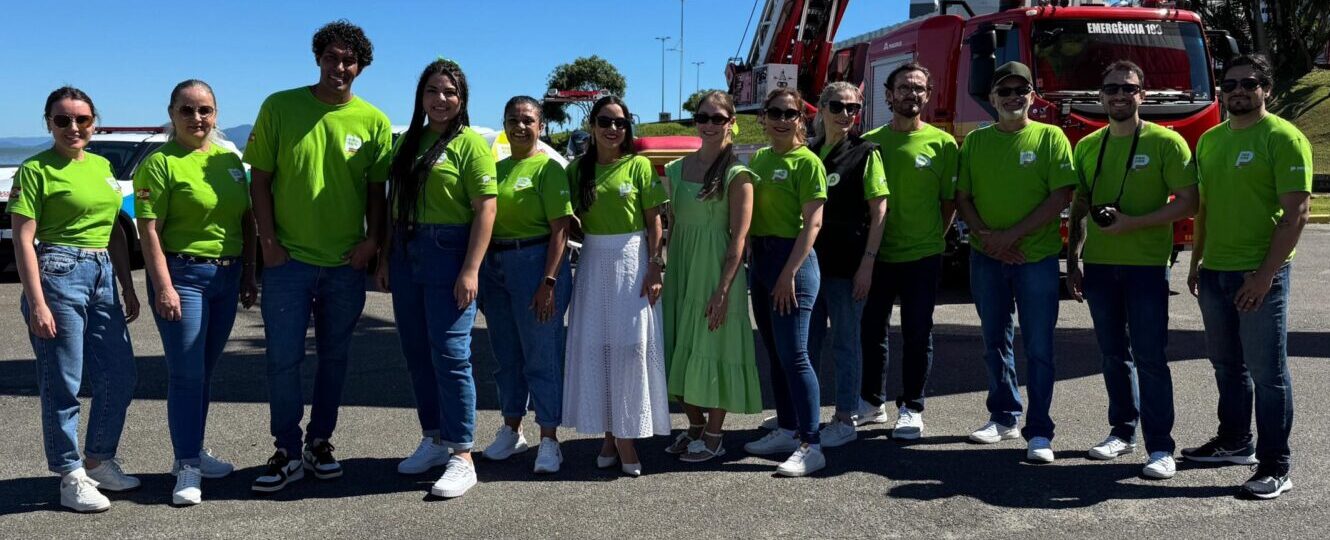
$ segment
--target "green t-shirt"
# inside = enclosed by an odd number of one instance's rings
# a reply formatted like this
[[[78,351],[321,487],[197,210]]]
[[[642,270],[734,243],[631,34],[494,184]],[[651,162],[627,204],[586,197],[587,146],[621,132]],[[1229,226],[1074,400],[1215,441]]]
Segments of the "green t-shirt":
[[[827,184],[824,166],[819,158],[804,145],[783,154],[777,154],[769,146],[758,150],[750,160],[749,167],[753,171],[754,191],[754,206],[749,235],[755,237],[770,236],[788,238],[796,238],[803,227],[802,206],[812,200],[825,200],[827,196]]]
[[[163,251],[211,258],[239,256],[243,246],[242,219],[249,206],[248,178],[239,156],[218,145],[213,145],[206,151],[190,151],[172,140],[149,155],[135,172],[134,179],[136,218],[162,221],[160,240]]]
[[[941,254],[945,251],[945,233],[941,210],[942,202],[954,199],[959,150],[954,138],[948,133],[930,124],[925,124],[921,129],[906,133],[893,131],[888,124],[866,133],[863,138],[879,145],[882,160],[887,170],[891,171],[887,178],[889,190],[888,209],[878,260],[886,262],[907,262]]]
[[[890,191],[886,179],[883,163],[880,155],[875,152],[870,154],[865,166],[863,181],[864,200],[870,200],[888,196]],[[836,145],[824,146],[818,152],[819,159],[825,160],[830,153],[840,143]],[[833,187],[839,183],[839,174],[834,173],[827,175],[827,188]]]
[[[995,124],[975,130],[966,136],[961,147],[957,189],[972,194],[977,213],[990,228],[1000,230],[1013,227],[1043,203],[1054,190],[1077,185],[1078,179],[1072,161],[1071,145],[1062,130],[1055,126],[1033,121],[1018,132],[1010,133],[999,131]],[[1055,218],[1019,240],[1019,247],[1027,262],[1036,262],[1059,253],[1062,246],[1059,221]],[[977,234],[971,234],[971,242],[977,247],[982,244]]]
[[[642,155],[626,155],[608,165],[595,164],[596,199],[589,209],[579,216],[583,231],[588,234],[607,235],[623,234],[643,230],[645,226],[644,211],[668,203],[668,196],[650,161]],[[570,164],[567,170],[567,179],[572,192],[576,192],[579,183],[577,171],[584,159],[595,159],[584,155]]]
[[[8,207],[8,212],[29,218],[37,222],[36,240],[43,243],[93,249],[107,248],[115,220],[122,205],[123,197],[108,160],[100,156],[85,152],[82,161],[72,161],[52,149],[48,149],[24,161],[18,169],[13,180]]]
[[[1283,213],[1278,196],[1288,192],[1311,192],[1313,168],[1311,145],[1306,137],[1291,123],[1270,113],[1257,124],[1241,130],[1231,130],[1228,121],[1210,129],[1198,140],[1196,155],[1202,202],[1205,211],[1202,267],[1222,271],[1250,271],[1260,267],[1270,248],[1272,234]]]
[[[1094,184],[1091,206],[1114,203],[1121,188],[1120,210],[1127,215],[1140,216],[1154,212],[1166,205],[1171,193],[1196,183],[1194,166],[1191,161],[1191,152],[1182,136],[1173,131],[1150,122],[1144,122],[1130,171],[1123,186],[1123,174],[1131,147],[1132,135],[1110,136],[1102,161],[1102,173],[1095,169],[1103,140],[1108,134],[1108,127],[1097,130],[1077,143],[1074,153],[1074,164],[1080,178],[1077,188],[1078,194],[1087,193]],[[1170,264],[1173,242],[1173,228],[1171,224],[1160,225],[1117,235],[1104,234],[1093,219],[1087,219],[1088,224],[1082,258],[1086,263],[1145,266],[1166,266]]]
[[[307,86],[272,94],[262,104],[244,153],[244,161],[257,170],[272,173],[273,210],[277,239],[295,260],[318,266],[331,267],[344,265],[343,256],[365,238],[365,216],[368,182],[385,182],[391,160],[391,128],[388,118],[379,110],[359,97],[338,106],[318,101]]]
[[[493,154],[484,138],[467,125],[450,141],[428,174],[417,218],[418,222],[424,224],[443,224],[458,225],[471,223],[474,211],[471,205],[472,201],[481,197],[497,195],[498,191],[495,180],[497,176]],[[442,135],[431,130],[425,130],[416,154],[417,159],[426,153]],[[395,147],[394,153],[401,150]]]
[[[541,153],[534,156],[519,160],[513,157],[506,158],[497,164],[498,191],[496,220],[494,226],[493,237],[499,239],[517,239],[537,237],[550,234],[550,221],[573,214],[567,177],[562,165],[545,154]]]

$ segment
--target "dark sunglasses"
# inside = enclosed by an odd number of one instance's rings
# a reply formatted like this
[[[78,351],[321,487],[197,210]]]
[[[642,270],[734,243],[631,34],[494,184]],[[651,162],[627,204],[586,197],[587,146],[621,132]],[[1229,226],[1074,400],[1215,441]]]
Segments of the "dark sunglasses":
[[[784,109],[776,107],[769,107],[764,111],[766,119],[774,121],[792,121],[800,116],[800,111],[796,109]]]
[[[704,124],[718,125],[723,125],[729,122],[730,117],[722,114],[714,114],[710,115],[706,113],[696,113],[693,117],[694,122],[699,125]]]
[[[997,95],[1004,98],[1012,96],[1014,94],[1020,96],[1024,96],[1029,94],[1033,91],[1031,86],[1025,85],[1027,86],[1013,87],[1000,87],[994,90]]]
[[[613,118],[606,116],[597,116],[596,120],[596,124],[599,128],[603,128],[626,129],[629,125],[628,119],[620,117],[621,118]]]
[[[53,124],[58,128],[64,129],[70,127],[71,124],[75,124],[80,128],[86,128],[92,125],[94,118],[90,115],[79,115],[75,116],[65,115],[54,115],[51,118]]]
[[[177,108],[179,114],[185,117],[192,117],[197,113],[200,117],[207,118],[212,116],[216,111],[214,107],[210,106],[201,106],[196,108],[190,105],[183,105]]]
[[[1226,93],[1234,92],[1240,85],[1244,90],[1253,91],[1260,87],[1264,87],[1269,84],[1269,80],[1265,78],[1248,77],[1240,80],[1236,79],[1227,79],[1221,82],[1221,90]]]
[[[1141,86],[1134,84],[1120,84],[1110,83],[1102,85],[1101,92],[1105,95],[1116,95],[1121,92],[1129,96],[1138,94],[1142,90]]]
[[[855,115],[862,109],[863,105],[860,103],[845,103],[838,100],[828,101],[828,110],[833,114],[844,114]]]

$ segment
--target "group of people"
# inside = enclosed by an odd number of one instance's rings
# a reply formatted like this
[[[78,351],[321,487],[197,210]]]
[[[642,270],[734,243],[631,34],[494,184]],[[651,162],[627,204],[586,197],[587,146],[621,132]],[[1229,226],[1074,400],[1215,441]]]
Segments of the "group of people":
[[[855,441],[857,425],[890,421],[885,384],[890,312],[900,300],[904,355],[893,438],[920,438],[941,259],[956,210],[971,231],[971,287],[981,323],[989,378],[988,421],[969,436],[980,444],[1024,436],[1032,462],[1052,462],[1053,333],[1060,299],[1058,214],[1073,201],[1067,283],[1073,297],[1088,299],[1103,357],[1111,433],[1089,456],[1108,460],[1133,452],[1139,422],[1149,455],[1143,474],[1159,479],[1174,476],[1173,399],[1165,353],[1172,222],[1196,214],[1196,240],[1189,285],[1199,295],[1220,394],[1218,437],[1181,454],[1192,460],[1260,464],[1244,491],[1268,499],[1288,490],[1292,405],[1285,349],[1289,267],[1306,214],[1312,162],[1307,138],[1263,108],[1271,85],[1269,66],[1257,57],[1234,60],[1221,84],[1230,119],[1201,138],[1194,158],[1180,135],[1140,118],[1146,74],[1129,61],[1108,66],[1100,96],[1110,123],[1072,148],[1061,129],[1028,119],[1034,84],[1028,67],[1012,62],[995,71],[989,102],[999,121],[969,134],[963,144],[920,118],[934,88],[928,69],[911,62],[885,80],[891,123],[856,136],[863,98],[858,86],[833,82],[817,97],[818,119],[805,127],[803,96],[791,88],[772,91],[759,112],[769,144],[743,165],[733,151],[734,103],[723,91],[704,95],[693,117],[702,148],[666,166],[664,180],[634,148],[631,113],[620,97],[602,97],[590,110],[591,147],[566,168],[540,151],[541,103],[523,95],[507,101],[502,118],[512,155],[496,162],[486,141],[470,126],[468,81],[459,65],[442,57],[426,65],[415,90],[410,125],[394,146],[388,117],[350,90],[373,59],[373,47],[359,27],[337,20],[314,34],[318,83],[275,93],[263,103],[241,160],[215,138],[219,103],[207,83],[189,79],[173,89],[167,106],[172,136],[134,174],[135,202],[150,299],[169,370],[167,405],[178,505],[200,503],[202,479],[227,476],[235,467],[204,449],[210,376],[221,356],[238,309],[258,303],[260,257],[273,454],[251,489],[273,493],[308,474],[327,480],[343,474],[332,444],[353,332],[365,302],[367,270],[389,292],[421,426],[420,445],[397,466],[403,475],[445,467],[431,494],[456,498],[475,485],[476,396],[470,341],[477,309],[484,313],[493,345],[502,424],[483,456],[498,461],[530,449],[521,425],[530,408],[541,433],[533,472],[555,473],[562,463],[557,427],[604,436],[596,465],[642,475],[636,440],[671,433],[669,402],[679,402],[689,424],[665,450],[692,464],[725,455],[724,416],[763,410],[748,300],[768,356],[776,412],[764,437],[743,446],[749,454],[786,456],[776,473],[801,477],[825,467],[824,449]],[[116,460],[117,445],[134,388],[135,366],[126,324],[140,314],[123,230],[115,223],[121,200],[107,160],[84,151],[98,116],[90,96],[68,86],[50,94],[44,112],[54,145],[21,165],[10,202],[26,320],[37,362],[47,467],[61,475],[60,503],[77,511],[104,511],[111,502],[101,493],[139,487]],[[835,364],[835,414],[823,425],[816,364],[826,339]],[[305,425],[300,371],[312,315],[318,360],[309,422]],[[1028,362],[1028,408],[1021,403],[1012,351],[1017,307]],[[84,452],[77,450],[80,382],[86,367],[94,395]],[[582,238],[575,280],[565,245],[575,233]],[[1254,393],[1258,441],[1250,433]]]

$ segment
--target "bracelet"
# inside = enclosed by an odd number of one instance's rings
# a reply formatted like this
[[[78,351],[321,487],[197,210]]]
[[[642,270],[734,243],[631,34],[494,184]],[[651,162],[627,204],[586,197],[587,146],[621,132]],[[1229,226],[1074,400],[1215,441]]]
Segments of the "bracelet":
[[[865,250],[864,252],[864,256],[868,258],[875,258],[879,252],[875,251],[871,251]]]

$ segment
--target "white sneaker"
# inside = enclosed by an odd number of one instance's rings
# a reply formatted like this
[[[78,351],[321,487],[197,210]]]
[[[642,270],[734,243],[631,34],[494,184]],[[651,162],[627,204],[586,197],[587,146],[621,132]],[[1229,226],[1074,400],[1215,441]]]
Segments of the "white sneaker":
[[[980,428],[970,434],[969,439],[974,442],[982,444],[993,444],[1005,440],[1018,438],[1020,434],[1019,430],[1014,426],[1006,426],[996,422],[990,421]]]
[[[87,475],[85,469],[79,468],[62,476],[60,486],[60,499],[61,505],[82,513],[102,512],[108,509],[111,503],[97,488],[98,483]]]
[[[211,479],[218,479],[227,476],[234,471],[234,465],[218,458],[209,450],[205,449],[200,452],[199,456],[200,462],[197,468],[202,478]],[[173,466],[171,473],[174,476],[178,475],[181,467],[178,461]]]
[[[920,438],[923,432],[924,426],[922,412],[917,412],[910,409],[906,406],[902,405],[898,411],[898,418],[891,434],[892,438],[913,440]]]
[[[1143,474],[1148,477],[1158,479],[1171,479],[1176,473],[1176,463],[1171,453],[1160,451],[1150,453],[1147,463],[1143,469]]]
[[[744,445],[744,449],[747,453],[757,455],[764,455],[785,453],[795,451],[800,447],[800,443],[794,436],[793,432],[778,429],[770,432],[762,438],[756,441],[750,442]]]
[[[854,427],[838,419],[833,419],[820,430],[820,437],[821,445],[825,447],[837,447],[853,441],[857,439],[857,432]]]
[[[860,409],[855,416],[855,426],[861,426],[871,424],[886,423],[887,419],[886,403],[876,407],[860,399]]]
[[[770,431],[779,430],[778,420],[777,416],[773,415],[768,417],[763,420],[759,426],[762,429]]]
[[[555,473],[559,471],[563,459],[559,442],[553,438],[543,437],[538,447],[538,452],[534,467],[534,472],[547,474],[551,473]]]
[[[514,430],[505,424],[497,431],[495,440],[481,453],[488,459],[496,461],[504,460],[513,455],[524,452],[529,448],[523,434]]]
[[[1055,458],[1053,450],[1051,448],[1051,442],[1048,438],[1042,437],[1032,437],[1028,443],[1027,458],[1031,462],[1048,464],[1054,462]]]
[[[173,492],[172,499],[173,504],[181,506],[196,505],[201,502],[201,484],[202,474],[199,469],[189,465],[183,465],[177,474],[177,481]]]
[[[825,458],[821,450],[816,445],[807,445],[796,449],[792,455],[778,467],[777,474],[790,477],[801,477],[817,471],[825,467],[826,463]]]
[[[101,462],[98,467],[86,471],[88,477],[96,481],[98,489],[116,492],[129,491],[137,488],[142,484],[137,478],[125,474],[122,470],[118,459],[112,459]]]
[[[1115,436],[1109,436],[1099,444],[1091,448],[1088,452],[1088,457],[1098,460],[1111,460],[1117,457],[1134,452],[1136,445]]]
[[[458,456],[452,456],[448,461],[446,471],[432,487],[430,493],[436,496],[447,498],[459,497],[476,484],[477,479],[474,467],[470,462]]]
[[[421,474],[437,466],[447,463],[450,453],[450,448],[435,443],[432,437],[423,437],[416,450],[408,457],[399,462],[397,469],[399,474],[408,475]]]

